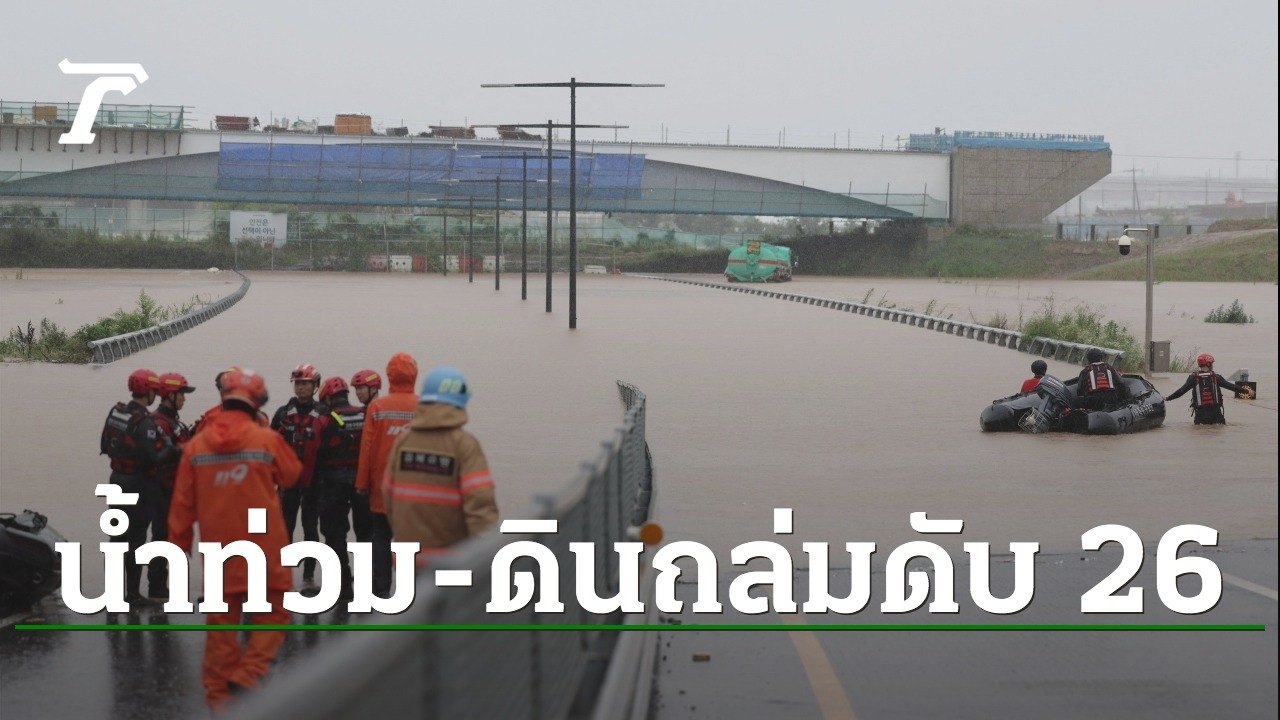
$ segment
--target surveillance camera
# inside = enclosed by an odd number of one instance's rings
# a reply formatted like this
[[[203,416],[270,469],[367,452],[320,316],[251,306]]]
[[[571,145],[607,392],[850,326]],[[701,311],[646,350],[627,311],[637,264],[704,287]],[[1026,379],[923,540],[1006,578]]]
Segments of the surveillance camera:
[[[1127,235],[1121,235],[1118,240],[1118,250],[1121,255],[1128,255],[1131,248],[1132,239]]]

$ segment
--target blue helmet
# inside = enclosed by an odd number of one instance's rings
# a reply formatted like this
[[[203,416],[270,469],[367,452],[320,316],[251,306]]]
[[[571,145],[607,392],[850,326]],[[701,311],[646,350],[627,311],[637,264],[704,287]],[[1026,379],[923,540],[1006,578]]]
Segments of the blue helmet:
[[[423,403],[434,402],[448,404],[464,409],[472,395],[465,376],[455,368],[448,366],[440,366],[429,372],[423,382],[419,400]]]

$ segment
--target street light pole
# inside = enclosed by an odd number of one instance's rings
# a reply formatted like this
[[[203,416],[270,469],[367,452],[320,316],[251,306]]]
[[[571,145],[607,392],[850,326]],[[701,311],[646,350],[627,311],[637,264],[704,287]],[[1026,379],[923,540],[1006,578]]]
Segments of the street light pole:
[[[580,87],[665,87],[660,84],[606,83],[578,82],[574,77],[567,82],[547,83],[492,84],[482,84],[480,87],[568,87],[570,91],[570,195],[569,202],[570,224],[569,234],[570,248],[570,306],[569,329],[576,329],[576,269],[578,259],[576,229],[576,128],[576,90]]]
[[[554,125],[553,120],[547,120],[547,177],[546,224],[547,222],[545,258],[545,312],[552,313],[552,247],[553,225],[553,161],[554,155],[552,133]]]
[[[522,153],[522,198],[521,270],[521,300],[527,300],[527,221],[528,209],[527,186],[528,182],[527,169],[528,153]]]
[[[501,247],[500,224],[501,202],[501,174],[495,179],[495,224],[494,228],[495,236],[495,291],[500,290]]]
[[[1127,254],[1129,245],[1131,241],[1130,233],[1144,233],[1146,245],[1146,275],[1145,298],[1145,336],[1146,374],[1150,375],[1154,368],[1153,337],[1153,306],[1154,262],[1153,253],[1155,241],[1152,225],[1137,227],[1126,227],[1120,239],[1121,249],[1121,254]]]
[[[468,209],[469,209],[468,226],[467,251],[468,269],[468,283],[474,283],[474,264],[473,241],[474,207],[474,197],[469,196]]]

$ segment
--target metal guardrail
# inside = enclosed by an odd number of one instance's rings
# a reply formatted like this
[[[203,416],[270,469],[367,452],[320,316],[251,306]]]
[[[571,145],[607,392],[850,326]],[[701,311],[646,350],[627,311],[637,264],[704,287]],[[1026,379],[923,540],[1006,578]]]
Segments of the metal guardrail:
[[[92,353],[92,363],[98,364],[110,363],[159,343],[196,326],[214,317],[232,306],[245,296],[251,283],[250,279],[238,271],[234,271],[243,281],[240,287],[232,293],[210,304],[179,317],[148,328],[87,343]]]
[[[236,710],[239,720],[277,720],[282,717],[334,720],[357,717],[394,718],[487,718],[553,720],[594,716],[600,718],[647,717],[648,689],[636,690],[651,680],[657,633],[594,630],[498,631],[462,627],[431,631],[405,630],[343,633],[324,648],[283,671]],[[618,381],[619,392],[627,408],[624,419],[593,462],[584,464],[575,479],[557,493],[537,496],[530,508],[512,518],[558,520],[556,535],[504,535],[492,532],[460,544],[452,554],[436,560],[418,577],[413,605],[399,616],[372,616],[370,624],[450,625],[567,624],[576,626],[650,622],[652,614],[603,616],[586,612],[576,603],[577,571],[570,543],[594,543],[597,594],[605,598],[618,593],[619,569],[613,543],[629,539],[636,528],[651,518],[654,496],[652,465],[645,439],[645,396],[634,386]],[[487,613],[494,557],[501,548],[517,540],[532,540],[553,551],[559,568],[558,589],[566,611],[553,615],[533,613],[532,602],[518,612],[499,616]],[[433,570],[471,570],[471,587],[436,587]],[[524,557],[513,564],[513,572],[536,572],[537,564]],[[653,573],[642,569],[642,603],[652,606],[644,592],[651,587]]]
[[[1027,336],[1020,332],[902,310],[847,301],[781,292],[743,284],[724,284],[651,275],[637,275],[632,276],[694,285],[781,299],[864,315],[981,341],[1043,357],[1075,363],[1083,363],[1087,350],[1098,346],[1035,336]],[[1116,363],[1124,359],[1125,351],[1109,348],[1100,348],[1107,356],[1108,362]]]

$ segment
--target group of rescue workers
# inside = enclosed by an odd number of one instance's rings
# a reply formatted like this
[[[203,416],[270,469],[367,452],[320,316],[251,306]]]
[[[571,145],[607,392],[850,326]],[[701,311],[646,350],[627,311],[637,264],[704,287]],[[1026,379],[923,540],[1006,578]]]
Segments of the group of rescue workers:
[[[1191,405],[1194,424],[1225,424],[1222,389],[1226,389],[1246,398],[1252,397],[1252,389],[1247,386],[1234,384],[1214,371],[1215,357],[1205,352],[1197,357],[1197,371],[1191,373],[1181,387],[1164,399],[1173,400],[1192,390]],[[1129,391],[1123,380],[1123,373],[1107,362],[1105,352],[1098,348],[1091,348],[1086,353],[1085,364],[1078,377],[1073,408],[1094,410],[1112,407],[1128,399]],[[1035,360],[1030,367],[1034,377],[1024,380],[1020,393],[1033,392],[1049,369],[1045,360]]]
[[[373,369],[360,370],[347,381],[337,375],[324,380],[314,365],[302,363],[292,371],[293,396],[268,419],[263,409],[269,398],[264,378],[250,370],[232,366],[214,378],[220,401],[188,428],[180,418],[187,394],[196,391],[182,374],[137,370],[127,378],[131,401],[117,403],[109,412],[101,437],[101,452],[110,457],[111,483],[138,496],[137,504],[123,507],[130,522],[121,540],[128,544],[125,597],[134,609],[156,604],[169,598],[167,565],[162,559],[149,564],[147,597],[141,593],[142,566],[133,561],[133,552],[148,540],[167,540],[190,553],[196,524],[203,542],[251,541],[263,548],[268,564],[268,599],[273,611],[253,614],[255,624],[289,624],[290,617],[282,602],[284,592],[293,589],[292,572],[280,562],[280,550],[292,541],[300,513],[303,540],[326,542],[341,562],[340,597],[348,600],[353,594],[347,547],[349,531],[373,548],[373,594],[390,597],[392,582],[391,540],[421,543],[418,563],[496,525],[499,517],[493,481],[480,443],[464,429],[471,389],[464,375],[448,365],[431,370],[416,394],[417,362],[407,353],[395,353],[386,366],[388,393],[382,396],[383,376]],[[208,706],[221,711],[234,694],[258,686],[286,635],[281,631],[252,632],[243,647],[236,632],[207,633],[203,678]],[[224,596],[231,612],[207,614],[209,626],[242,623],[249,585],[247,563],[235,556],[224,567]],[[249,533],[248,510],[265,507],[268,514],[266,533]],[[314,559],[304,559],[301,592],[316,592]]]

